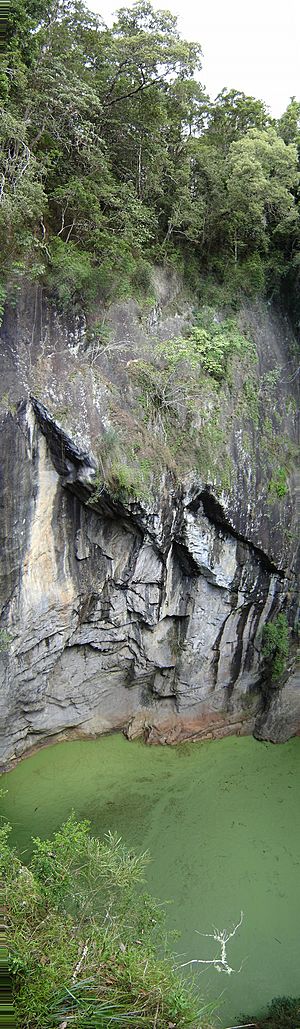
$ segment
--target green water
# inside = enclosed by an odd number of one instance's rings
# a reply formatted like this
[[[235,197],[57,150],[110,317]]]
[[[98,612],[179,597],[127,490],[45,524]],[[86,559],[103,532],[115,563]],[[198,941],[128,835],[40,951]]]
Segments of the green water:
[[[299,806],[300,782],[300,738],[276,747],[244,738],[166,748],[146,748],[141,742],[129,743],[120,735],[95,740],[64,743],[40,751],[2,778],[1,785],[8,790],[1,809],[14,825],[14,842],[25,852],[33,835],[49,836],[74,807],[77,816],[90,818],[94,833],[101,835],[109,829],[117,830],[131,847],[150,850],[152,860],[147,876],[151,891],[168,902],[168,923],[181,931],[176,947],[178,964],[189,959],[218,956],[217,946],[194,931],[211,932],[213,925],[223,928],[239,920],[241,908],[245,914],[243,924],[228,946],[229,964],[242,970],[229,976],[197,965],[195,974],[202,996],[218,999],[217,1010],[224,1026],[235,1025],[243,1014],[255,1013],[276,995],[300,995],[299,957],[300,891],[300,829]]]

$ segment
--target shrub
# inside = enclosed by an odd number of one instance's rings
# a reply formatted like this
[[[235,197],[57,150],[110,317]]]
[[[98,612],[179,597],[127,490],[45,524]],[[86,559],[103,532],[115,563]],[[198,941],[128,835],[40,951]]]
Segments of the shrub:
[[[268,1007],[265,1015],[252,1016],[251,1019],[255,1024],[257,1029],[298,1029],[300,1022],[300,998],[292,998],[280,997],[274,999]],[[244,1020],[250,1023],[250,1017]]]
[[[269,483],[269,491],[274,497],[274,493],[278,498],[284,497],[287,493],[288,486],[287,485],[287,472],[284,467],[280,467],[276,472],[272,478]]]
[[[206,309],[199,317],[198,324],[194,326],[189,337],[171,340],[157,345],[157,352],[168,360],[169,365],[176,368],[181,362],[186,362],[194,369],[202,370],[218,382],[225,380],[228,374],[229,359],[236,353],[242,354],[252,349],[254,354],[254,347],[239,330],[235,320],[229,318],[220,323],[211,311]]]
[[[262,655],[265,660],[267,669],[272,682],[278,680],[285,671],[286,664],[289,653],[289,629],[287,619],[285,614],[281,613],[272,621],[264,625],[262,632],[262,647],[261,651]]]
[[[264,293],[265,287],[265,265],[260,253],[254,253],[237,266],[235,270],[236,282],[236,286],[247,295],[251,297]]]
[[[152,284],[152,267],[148,261],[140,259],[136,264],[136,266],[132,275],[132,284],[135,292],[147,295],[151,290]]]
[[[161,906],[142,890],[147,855],[136,856],[126,850],[119,838],[110,834],[100,841],[90,836],[88,822],[78,823],[72,815],[51,840],[35,839],[30,867],[25,867],[9,849],[7,826],[0,831],[2,838],[0,872],[2,876],[7,917],[7,938],[18,1029],[40,1029],[70,1023],[74,1028],[117,1024],[124,1029],[140,1027],[163,1029],[171,1023],[178,1029],[197,1024],[198,1013],[191,989],[183,984],[173,969],[170,957],[165,956],[167,943]]]
[[[51,267],[48,274],[48,279],[50,286],[56,293],[60,307],[67,310],[77,301],[81,303],[87,295],[91,298],[93,292],[93,280],[95,275],[90,254],[83,250],[70,241],[66,243],[57,237],[51,244]]]

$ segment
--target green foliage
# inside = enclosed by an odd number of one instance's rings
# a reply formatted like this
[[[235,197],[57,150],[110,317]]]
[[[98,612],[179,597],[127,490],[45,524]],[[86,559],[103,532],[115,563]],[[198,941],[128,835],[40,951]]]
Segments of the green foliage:
[[[287,145],[291,143],[296,143],[299,147],[300,141],[300,104],[295,97],[292,97],[288,105],[286,110],[278,121],[278,130],[279,134]]]
[[[12,639],[11,635],[8,631],[4,629],[0,629],[0,652],[7,651],[9,648]]]
[[[284,673],[289,653],[289,627],[285,614],[281,613],[272,621],[265,624],[262,631],[262,643],[261,654],[265,661],[267,670],[270,677],[271,682],[277,681]]]
[[[235,472],[232,460],[227,450],[226,441],[226,436],[222,422],[220,405],[215,404],[212,412],[203,417],[201,425],[197,433],[191,441],[193,446],[195,467],[201,476],[205,477],[209,480],[213,480],[215,484],[215,489],[217,493],[223,490],[230,490],[233,484],[234,476]]]
[[[181,338],[157,345],[157,352],[166,357],[170,366],[176,369],[182,362],[187,362],[192,369],[196,370],[200,373],[201,369],[219,383],[228,377],[230,359],[237,353],[243,354],[248,350],[254,351],[253,346],[239,330],[234,319],[227,319],[220,322],[208,308],[199,319],[200,323],[193,328],[190,335],[186,340]]]
[[[272,496],[276,495],[279,498],[285,497],[288,491],[287,472],[286,468],[280,466],[276,472],[273,476],[269,483],[269,491]]]
[[[9,826],[1,829],[1,872],[7,916],[7,933],[10,968],[12,972],[17,1027],[23,1029],[47,1029],[66,1020],[76,1027],[103,1026],[117,1022],[120,1026],[165,1028],[171,1021],[180,1029],[196,1024],[198,1013],[191,991],[183,985],[173,970],[167,947],[162,908],[142,888],[147,855],[137,856],[126,851],[120,839],[110,834],[100,841],[90,836],[87,822],[79,823],[71,816],[51,840],[34,840],[33,854],[29,867],[24,866],[8,846]]]
[[[71,242],[65,244],[60,238],[52,241],[50,256],[50,268],[48,274],[48,281],[51,289],[55,290],[59,305],[64,309],[68,309],[78,302],[82,306],[86,298],[95,298],[97,294],[97,288],[95,272],[90,255],[86,252],[78,248]]]
[[[26,262],[29,256],[33,260],[34,252],[38,247],[38,242],[35,238],[35,229],[41,220],[43,212],[47,210],[47,199],[38,170],[38,163],[29,145],[26,123],[4,108],[0,112],[0,231],[1,255],[0,267],[3,280],[13,269],[17,261]]]
[[[268,1007],[266,1013],[257,1015],[251,1018],[255,1023],[257,1029],[299,1029],[300,1021],[300,998],[294,998],[280,997],[274,999]],[[248,1017],[245,1021],[251,1021]]]
[[[136,265],[132,277],[132,284],[135,292],[142,295],[147,294],[151,291],[152,283],[152,269],[150,263],[144,260],[140,260]]]
[[[265,104],[261,101],[245,95],[243,92],[224,88],[217,97],[215,102],[211,109],[209,123],[209,136],[215,141],[216,145],[227,151],[231,143],[245,136],[250,129],[262,130],[267,128],[270,120]]]
[[[227,451],[226,435],[222,421],[222,395],[220,391],[220,382],[211,371],[209,376],[203,374],[203,357],[199,353],[193,330],[191,338],[159,344],[155,347],[152,362],[140,360],[132,363],[131,378],[137,389],[137,399],[143,409],[145,422],[151,432],[154,442],[161,435],[165,446],[164,460],[172,470],[179,474],[193,468],[205,477],[210,476],[221,488],[228,489],[232,482],[232,462]],[[211,313],[207,311],[202,313],[203,323],[210,324]],[[241,336],[245,345],[247,350],[247,341]],[[210,366],[215,372],[215,364]]]
[[[263,131],[252,129],[240,140],[232,143],[227,157],[227,182],[229,209],[229,219],[236,264],[240,255],[245,256],[254,249],[259,252],[266,253],[272,241],[275,249],[280,241],[280,236],[292,231],[297,217],[294,199],[294,192],[300,179],[297,167],[297,152],[294,144],[285,145],[273,127]]]
[[[127,432],[125,424],[122,434],[112,425],[104,429],[98,443],[96,450],[99,468],[93,482],[92,492],[89,502],[90,506],[95,506],[101,498],[104,489],[109,489],[111,496],[124,502],[134,499],[142,499],[146,502],[151,499],[153,482],[156,478],[157,470],[151,446],[149,456],[147,456],[147,443],[141,435],[137,425],[131,420]]]
[[[252,297],[264,294],[266,283],[266,267],[261,254],[254,252],[240,262],[235,269],[235,288],[247,296]]]
[[[250,419],[254,426],[257,428],[259,424],[259,389],[256,380],[250,377],[244,381],[242,389],[242,395],[239,402],[239,409],[246,418]]]
[[[112,464],[109,475],[109,486],[112,493],[116,498],[124,499],[133,498],[142,498],[146,501],[149,497],[149,481],[152,469],[151,462],[145,458],[143,459],[139,458],[137,465],[132,464],[130,465],[120,461]]]
[[[236,90],[223,90],[212,104],[200,83],[201,47],[180,38],[175,18],[167,11],[155,11],[148,0],[120,9],[111,28],[77,0],[12,0],[7,14],[6,51],[2,56],[0,79],[0,269],[2,286],[18,285],[22,277],[38,280],[54,293],[61,308],[76,304],[90,310],[98,297],[107,304],[113,296],[144,296],[151,292],[150,263],[165,261],[181,269],[190,288],[197,292],[200,279],[207,277],[209,297],[216,286],[223,289],[224,303],[233,303],[241,291],[252,296],[265,289],[283,291],[296,321],[299,307],[299,225],[298,192],[299,102],[293,97],[278,124],[271,120],[263,102]]]

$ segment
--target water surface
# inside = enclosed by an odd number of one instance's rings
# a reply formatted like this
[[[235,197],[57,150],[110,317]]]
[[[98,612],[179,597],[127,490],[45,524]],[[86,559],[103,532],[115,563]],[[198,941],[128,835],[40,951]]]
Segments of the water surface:
[[[241,1013],[254,1014],[275,996],[299,995],[300,855],[300,738],[278,746],[258,742],[251,738],[230,738],[214,742],[181,745],[175,748],[151,748],[138,741],[129,743],[121,736],[116,735],[92,741],[73,741],[41,750],[3,777],[0,785],[9,791],[2,802],[2,811],[14,825],[13,839],[19,850],[26,852],[32,835],[49,836],[74,808],[77,818],[90,818],[93,832],[101,837],[108,829],[117,830],[131,848],[150,850],[152,860],[146,876],[152,893],[168,902],[168,924],[180,930],[177,961],[218,956],[218,945],[194,932],[212,932],[213,925],[223,928],[239,921],[241,909],[245,917],[241,927],[228,946],[228,962],[238,971],[230,976],[196,965],[198,986],[205,998],[218,998],[217,1009],[224,1027],[240,1022]]]

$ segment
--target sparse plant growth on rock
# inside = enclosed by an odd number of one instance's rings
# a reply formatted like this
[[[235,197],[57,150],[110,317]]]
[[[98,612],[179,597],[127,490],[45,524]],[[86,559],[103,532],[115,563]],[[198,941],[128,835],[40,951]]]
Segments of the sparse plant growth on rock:
[[[6,630],[2,629],[0,629],[0,651],[4,652],[8,650],[11,643],[12,638],[10,633]]]
[[[129,376],[135,388],[137,402],[142,411],[147,432],[152,432],[152,444],[154,451],[160,439],[165,448],[160,457],[165,465],[179,474],[193,468],[206,476],[210,473],[224,488],[228,488],[233,475],[232,461],[227,448],[226,420],[228,416],[228,395],[236,369],[245,366],[244,375],[248,374],[248,362],[255,363],[256,357],[255,347],[239,329],[233,319],[220,319],[213,310],[205,308],[197,314],[197,324],[192,327],[188,336],[157,343],[147,359],[136,359],[128,363]]]
[[[157,345],[157,352],[166,358],[170,367],[175,369],[185,363],[200,376],[203,371],[218,383],[227,379],[230,359],[235,355],[241,355],[250,350],[255,358],[255,348],[238,329],[236,322],[232,319],[220,321],[214,311],[208,311],[204,310],[198,320],[200,324],[194,326],[189,336],[185,339],[179,338]]]
[[[271,682],[276,683],[284,673],[286,667],[289,654],[289,628],[287,619],[285,613],[279,613],[274,620],[269,622],[263,627],[262,636],[262,647],[261,652],[266,664],[266,668],[270,677]]]
[[[275,495],[279,498],[286,496],[287,491],[288,487],[287,480],[287,473],[286,468],[280,467],[269,482],[269,488],[270,494]]]

